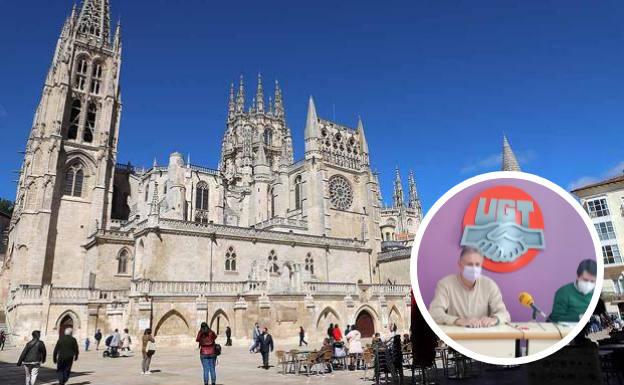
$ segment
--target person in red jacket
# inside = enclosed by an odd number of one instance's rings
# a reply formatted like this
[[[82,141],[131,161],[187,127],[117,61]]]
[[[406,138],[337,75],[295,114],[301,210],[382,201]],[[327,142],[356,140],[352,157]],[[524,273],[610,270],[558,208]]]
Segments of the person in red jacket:
[[[335,342],[340,342],[342,339],[342,333],[338,325],[337,324],[334,326],[333,333],[333,337]]]
[[[217,356],[215,347],[217,335],[209,327],[207,323],[203,322],[200,327],[196,340],[198,342],[200,351],[200,359],[202,364],[203,370],[204,385],[216,384],[216,360]]]

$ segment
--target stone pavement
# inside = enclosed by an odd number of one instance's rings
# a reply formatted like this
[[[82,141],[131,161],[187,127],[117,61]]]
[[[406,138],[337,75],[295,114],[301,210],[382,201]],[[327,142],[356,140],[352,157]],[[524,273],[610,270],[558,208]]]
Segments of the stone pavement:
[[[124,385],[155,384],[180,385],[203,384],[202,371],[197,350],[192,347],[188,349],[180,348],[171,349],[165,348],[158,350],[153,358],[151,368],[153,372],[150,376],[140,374],[141,359],[140,353],[131,357],[103,358],[100,351],[81,352],[79,359],[74,365],[72,377],[67,385],[109,385]],[[279,374],[277,366],[266,370],[258,367],[261,361],[261,355],[248,353],[245,347],[236,346],[232,347],[223,347],[223,354],[219,358],[217,369],[217,384],[304,384],[343,385],[354,384],[371,385],[372,381],[363,381],[363,371],[338,371],[324,376],[286,375]],[[21,349],[11,348],[0,353],[0,385],[24,385],[24,369],[15,365]],[[41,368],[37,384],[57,384],[55,371],[51,356],[54,347],[47,344],[48,356],[45,366]],[[271,364],[276,362],[275,354],[271,354]],[[284,347],[279,348],[289,350],[295,346]],[[373,376],[370,369],[366,375]]]

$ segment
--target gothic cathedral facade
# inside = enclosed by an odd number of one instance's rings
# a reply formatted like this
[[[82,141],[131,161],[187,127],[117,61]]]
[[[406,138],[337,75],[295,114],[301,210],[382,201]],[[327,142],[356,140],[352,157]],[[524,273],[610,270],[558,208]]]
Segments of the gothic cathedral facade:
[[[260,75],[250,102],[242,76],[237,87],[231,86],[219,164],[215,169],[192,164],[177,152],[170,155],[168,164],[145,169],[118,163],[117,154],[122,106],[120,87],[122,44],[120,24],[111,32],[109,0],[84,0],[80,10],[75,7],[63,26],[28,138],[9,235],[7,255],[0,271],[0,299],[11,334],[24,339],[36,328],[49,339],[71,325],[80,337],[92,336],[96,329],[128,328],[136,335],[151,326],[162,343],[189,343],[199,323],[206,321],[220,334],[229,326],[240,341],[249,338],[254,321],[268,325],[276,337],[293,338],[301,324],[312,338],[323,335],[328,323],[357,324],[365,336],[394,324],[407,330],[409,313],[409,280],[384,277],[378,256],[387,245],[402,248],[410,243],[423,215],[412,173],[409,178],[409,196],[405,204],[398,168],[392,206],[383,207],[378,177],[371,171],[369,148],[360,118],[354,129],[319,117],[312,97],[309,101],[304,133],[305,157],[295,162],[292,133],[287,123],[282,90],[277,82],[268,101]]]

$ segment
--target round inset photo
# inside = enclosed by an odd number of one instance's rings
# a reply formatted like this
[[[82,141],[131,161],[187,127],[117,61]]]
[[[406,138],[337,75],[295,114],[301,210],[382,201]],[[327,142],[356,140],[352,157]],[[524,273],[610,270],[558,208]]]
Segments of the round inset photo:
[[[465,355],[483,362],[501,365],[515,365],[534,361],[550,355],[569,343],[587,324],[600,297],[604,271],[599,238],[592,221],[580,205],[568,192],[544,178],[521,172],[493,172],[471,178],[455,186],[440,198],[427,213],[417,233],[411,255],[411,278],[414,296],[419,310],[430,327],[448,346]]]

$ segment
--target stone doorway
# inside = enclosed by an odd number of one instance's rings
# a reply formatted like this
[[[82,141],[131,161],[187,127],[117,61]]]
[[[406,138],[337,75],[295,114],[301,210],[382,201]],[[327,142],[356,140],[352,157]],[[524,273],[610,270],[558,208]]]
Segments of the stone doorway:
[[[369,338],[373,336],[375,331],[374,326],[374,322],[373,318],[369,312],[363,309],[358,315],[356,319],[356,323],[355,324],[357,329],[361,334],[362,338]]]
[[[65,334],[65,330],[68,328],[72,328],[72,330],[74,326],[74,322],[71,316],[67,314],[62,319],[59,324],[59,329],[58,327],[59,332],[59,336],[63,336]]]

